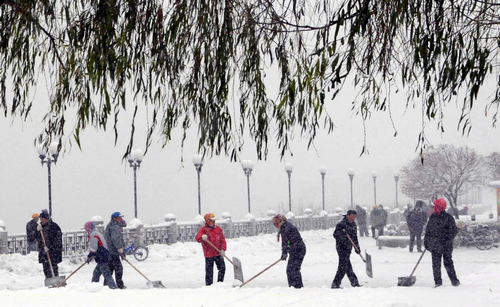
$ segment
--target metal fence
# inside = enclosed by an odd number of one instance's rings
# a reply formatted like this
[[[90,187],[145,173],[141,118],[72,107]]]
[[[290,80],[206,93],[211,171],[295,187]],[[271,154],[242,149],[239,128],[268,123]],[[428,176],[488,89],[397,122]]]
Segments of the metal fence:
[[[176,222],[174,218],[160,225],[149,226],[133,225],[124,229],[123,234],[124,240],[128,245],[133,242],[140,245],[163,244],[173,244],[177,242],[191,242],[195,241],[195,236],[200,228],[205,223],[196,221],[192,222]],[[234,221],[230,219],[221,219],[216,222],[223,230],[226,238],[234,238],[267,234],[276,233],[276,229],[272,223],[272,217],[249,219]],[[305,231],[315,229],[327,229],[334,228],[337,222],[342,218],[342,214],[329,214],[320,216],[315,215],[289,216],[288,220],[293,224],[301,231]],[[81,256],[86,254],[88,250],[88,240],[85,231],[81,230],[77,231],[63,231],[63,257],[68,257]],[[25,234],[16,234],[14,235],[8,235],[6,250],[10,253],[26,254],[27,244]],[[399,212],[390,212],[388,223],[399,223],[403,215]],[[99,232],[104,233],[104,228],[102,224],[97,225]]]

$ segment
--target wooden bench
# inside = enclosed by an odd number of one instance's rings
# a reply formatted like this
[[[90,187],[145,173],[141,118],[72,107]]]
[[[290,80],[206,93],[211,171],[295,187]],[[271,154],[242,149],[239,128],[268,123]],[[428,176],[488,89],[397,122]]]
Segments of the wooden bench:
[[[388,247],[397,247],[404,248],[408,246],[410,241],[410,237],[408,236],[379,236],[377,239],[377,245],[380,250],[383,246]]]

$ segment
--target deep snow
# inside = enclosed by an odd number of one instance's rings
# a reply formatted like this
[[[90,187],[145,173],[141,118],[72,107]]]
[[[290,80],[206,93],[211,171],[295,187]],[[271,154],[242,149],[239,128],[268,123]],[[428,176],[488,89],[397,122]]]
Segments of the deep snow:
[[[151,245],[149,258],[143,262],[138,262],[129,256],[130,261],[151,280],[160,280],[169,289],[148,289],[145,279],[124,262],[124,279],[127,290],[112,290],[90,281],[95,262],[85,266],[68,280],[68,286],[60,289],[44,288],[42,267],[37,261],[37,253],[26,256],[16,255],[0,255],[0,306],[145,306],[352,306],[483,306],[500,306],[500,252],[498,248],[487,251],[472,249],[455,249],[454,254],[455,267],[462,286],[452,287],[443,266],[443,286],[434,290],[430,254],[426,253],[416,272],[417,282],[412,288],[396,287],[398,277],[410,274],[419,257],[419,253],[409,253],[407,249],[397,248],[376,248],[373,238],[360,238],[361,247],[373,256],[374,279],[366,277],[363,261],[354,253],[350,256],[354,269],[363,288],[351,288],[346,276],[343,281],[341,290],[330,290],[330,285],[335,273],[338,262],[331,230],[301,232],[308,249],[302,268],[305,289],[288,288],[285,273],[286,263],[282,261],[242,288],[234,287],[233,270],[230,263],[226,261],[226,282],[204,287],[204,261],[201,246],[197,243],[179,243],[172,245]],[[275,261],[280,257],[280,246],[275,235],[261,235],[254,237],[229,239],[227,255],[237,257],[242,261],[245,280],[249,279]],[[60,274],[67,276],[82,263],[65,260],[60,265]]]

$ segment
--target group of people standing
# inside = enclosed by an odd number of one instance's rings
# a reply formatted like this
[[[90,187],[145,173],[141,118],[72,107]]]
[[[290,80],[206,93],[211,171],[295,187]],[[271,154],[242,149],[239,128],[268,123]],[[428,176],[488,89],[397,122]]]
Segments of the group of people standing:
[[[447,205],[445,200],[441,198],[434,201],[433,211],[428,220],[423,201],[417,201],[414,210],[409,210],[406,215],[407,224],[410,230],[410,240],[409,251],[412,252],[416,241],[417,251],[423,253],[421,236],[427,222],[424,243],[425,248],[431,252],[435,287],[442,286],[441,269],[441,259],[443,259],[444,265],[453,286],[459,286],[460,282],[456,275],[452,258],[453,240],[457,233],[457,229],[454,218],[445,211]],[[339,261],[337,271],[331,286],[332,289],[339,289],[343,278],[347,275],[352,287],[361,287],[357,277],[353,270],[350,258],[353,249],[358,255],[361,250],[357,235],[358,227],[355,221],[358,216],[360,223],[359,230],[360,236],[368,235],[366,223],[367,218],[365,210],[358,206],[359,213],[354,210],[348,210],[346,214],[336,225],[333,236],[336,241],[336,249]],[[292,224],[288,222],[285,216],[278,214],[272,218],[273,225],[278,229],[277,239],[279,243],[281,236],[282,261],[288,260],[286,272],[289,287],[300,288],[304,286],[302,281],[301,268],[306,252],[306,246],[297,228]],[[198,232],[195,239],[202,244],[205,258],[205,283],[210,286],[213,282],[213,267],[215,262],[218,270],[217,282],[224,282],[225,266],[223,257],[227,247],[225,238],[221,228],[215,225],[215,215],[210,213],[205,215],[205,224]],[[382,205],[378,205],[370,214],[372,225],[372,236],[383,235],[383,229],[387,222],[387,214]]]
[[[126,288],[123,282],[123,268],[121,260],[126,258],[124,250],[125,246],[122,233],[123,229],[127,225],[120,212],[114,212],[105,230],[105,235],[102,235],[96,228],[95,223],[90,221],[84,224],[84,228],[88,236],[89,244],[89,252],[86,262],[89,263],[94,260],[97,264],[93,272],[91,282],[99,282],[100,276],[104,275],[104,285],[112,289],[124,289]],[[45,278],[51,278],[59,276],[59,271],[58,264],[62,262],[62,253],[63,247],[62,236],[62,232],[58,224],[53,221],[47,210],[43,210],[40,214],[34,213],[31,220],[26,224],[27,240],[28,244],[27,249],[27,254],[38,249],[38,260],[42,265]],[[113,272],[116,276],[113,280]]]
[[[441,258],[453,286],[459,286],[460,282],[456,275],[452,258],[453,240],[458,231],[453,217],[445,210],[447,205],[445,200],[441,198],[434,201],[433,211],[428,220],[424,208],[425,202],[417,201],[414,209],[405,214],[410,233],[409,251],[412,252],[416,239],[417,251],[421,253],[421,235],[427,222],[424,241],[424,246],[432,255],[432,264],[435,287],[442,286],[441,269]],[[90,249],[87,259],[88,264],[94,259],[97,263],[92,276],[92,282],[99,282],[100,276],[104,275],[104,284],[112,289],[126,289],[123,280],[123,268],[121,260],[125,260],[125,245],[122,233],[127,224],[119,212],[114,212],[103,236],[97,229],[94,222],[85,223],[84,228],[88,236]],[[60,228],[51,218],[48,211],[44,210],[39,214],[35,213],[26,226],[28,246],[28,252],[38,249],[38,261],[42,264],[45,278],[59,276],[58,265],[62,260],[62,233]],[[353,249],[359,254],[361,250],[357,234],[358,228],[355,221],[358,215],[357,211],[349,209],[341,221],[337,223],[333,235],[339,260],[337,271],[331,286],[332,289],[339,289],[343,278],[347,275],[352,287],[361,287],[350,261],[350,255]],[[285,216],[278,214],[272,220],[274,226],[278,229],[277,240],[281,237],[282,261],[288,260],[286,272],[289,287],[303,288],[301,268],[306,252],[306,246],[297,228],[286,220]],[[211,212],[204,216],[205,225],[201,227],[195,237],[196,241],[202,244],[205,260],[205,282],[207,286],[213,284],[213,268],[215,263],[218,270],[217,282],[223,282],[226,269],[224,259],[227,243],[222,229],[215,224],[216,218]],[[372,236],[383,235],[383,228],[387,222],[387,214],[382,205],[376,206],[370,214],[372,225]],[[360,236],[369,235],[366,225],[367,215],[365,210],[358,206],[360,221]],[[50,256],[54,276],[53,276],[48,258]]]

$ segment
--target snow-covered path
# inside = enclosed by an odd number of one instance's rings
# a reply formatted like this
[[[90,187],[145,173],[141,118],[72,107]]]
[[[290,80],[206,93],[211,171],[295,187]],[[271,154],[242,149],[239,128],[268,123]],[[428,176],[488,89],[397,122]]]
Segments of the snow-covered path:
[[[363,288],[351,288],[346,276],[342,284],[343,290],[331,290],[330,285],[336,271],[337,259],[332,230],[304,231],[302,235],[308,247],[302,270],[305,289],[288,288],[285,274],[286,262],[281,262],[242,288],[233,287],[233,271],[230,263],[226,261],[226,282],[204,287],[204,261],[201,246],[197,243],[178,243],[170,246],[162,245],[150,246],[150,257],[142,263],[129,258],[134,265],[152,280],[160,280],[168,289],[148,289],[144,278],[124,262],[124,279],[127,289],[114,291],[89,282],[95,264],[85,266],[68,280],[68,286],[60,289],[48,289],[43,286],[43,273],[34,253],[28,256],[0,255],[0,306],[38,306],[47,304],[52,307],[61,306],[257,306],[462,306],[500,306],[500,251],[497,247],[488,251],[473,249],[455,249],[454,254],[455,267],[462,286],[452,287],[443,266],[443,286],[434,290],[430,254],[426,254],[416,272],[417,282],[412,288],[396,287],[398,277],[409,276],[420,255],[400,248],[376,248],[372,238],[360,238],[361,247],[373,256],[374,279],[366,277],[363,261],[354,253],[351,257],[354,269]],[[228,240],[228,256],[238,257],[242,262],[244,275],[247,280],[280,258],[280,247],[275,235],[260,235],[260,236]],[[68,275],[80,265],[66,260],[60,265],[61,275]]]

